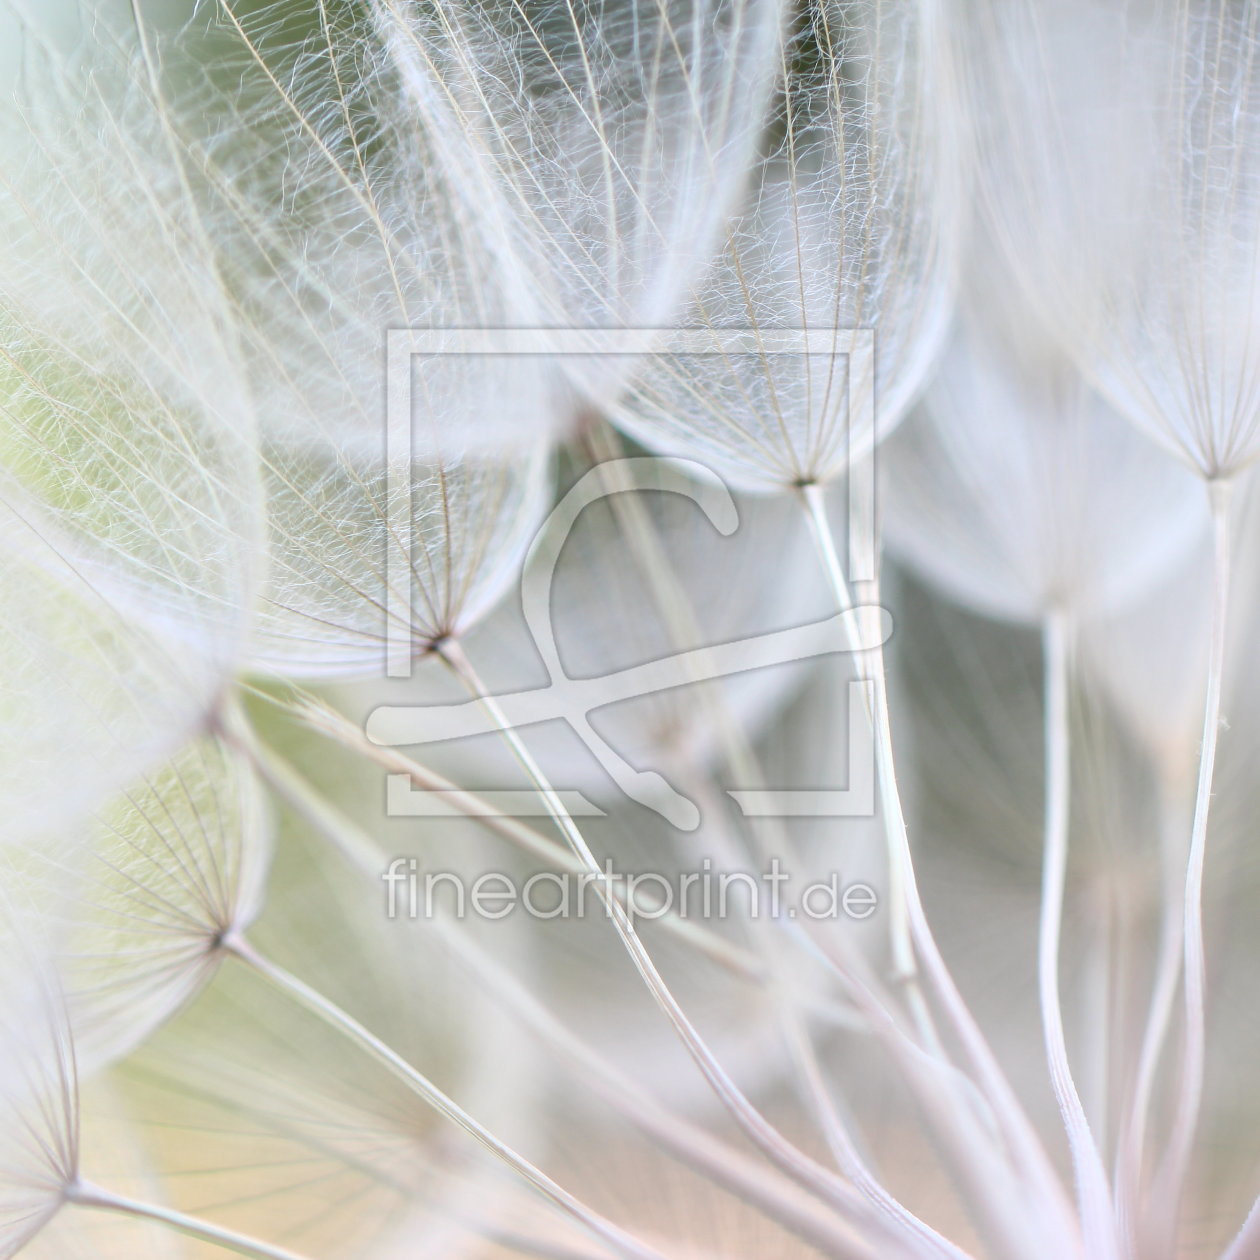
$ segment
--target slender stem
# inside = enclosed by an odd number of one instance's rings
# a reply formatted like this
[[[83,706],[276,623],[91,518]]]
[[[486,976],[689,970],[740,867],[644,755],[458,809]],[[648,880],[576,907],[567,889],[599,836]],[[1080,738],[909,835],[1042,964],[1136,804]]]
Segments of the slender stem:
[[[885,1188],[864,1161],[827,1087],[797,986],[790,982],[793,960],[786,955],[781,923],[754,916],[751,926],[771,981],[767,988],[776,1005],[785,1040],[791,1054],[803,1102],[827,1143],[837,1167],[892,1226],[935,1254],[956,1257],[964,1254],[915,1216]],[[703,640],[695,610],[640,496],[629,492],[613,495],[612,506],[676,650]],[[710,728],[717,732],[725,763],[737,782],[751,787],[763,779],[757,756],[737,722],[732,720],[723,690],[710,682],[698,682],[693,688],[708,715]],[[600,423],[589,430],[585,439],[592,455],[612,487],[623,492],[634,489],[619,460],[622,453],[615,429]],[[778,856],[799,862],[790,838],[774,819],[751,819],[749,829],[753,846],[762,862]],[[718,831],[729,863],[735,861],[735,845],[723,826]],[[698,782],[690,788],[693,799],[709,795],[708,783]],[[708,808],[705,816],[721,817],[719,810]]]
[[[946,1163],[983,1236],[990,1242],[993,1255],[1031,1256],[1029,1236],[1041,1239],[1054,1260],[1063,1260],[1063,1224],[1057,1204],[1050,1204],[1050,1211],[1039,1211],[1018,1168],[1009,1163],[1002,1143],[996,1140],[989,1106],[977,1094],[976,1085],[946,1058],[927,1052],[897,1026],[890,1010],[863,986],[856,986],[853,998],[900,1072],[916,1102],[938,1137]]]
[[[207,1221],[153,1204],[128,1198],[80,1179],[67,1188],[65,1194],[67,1201],[76,1205],[158,1222],[194,1239],[210,1243],[237,1254],[259,1260],[307,1260],[299,1253],[240,1234]]]
[[[483,984],[557,1055],[583,1074],[589,1086],[603,1101],[681,1162],[765,1213],[788,1230],[828,1253],[853,1243],[852,1232],[796,1188],[683,1117],[668,1110],[564,1024],[502,964],[449,922],[435,918],[430,925],[444,943]],[[258,756],[265,756],[274,775],[267,776],[274,791],[366,878],[377,883],[388,861],[378,842],[319,794],[295,769],[256,739]]]
[[[882,643],[867,651],[860,650],[855,615],[845,621],[852,645],[872,684],[873,704],[868,710],[874,740],[881,809],[888,850],[891,886],[887,902],[893,915],[892,945],[897,966],[904,967],[909,1001],[917,1008],[920,1025],[930,1033],[931,1026],[914,959],[921,957],[926,975],[975,1069],[980,1084],[1018,1162],[1067,1244],[1075,1231],[1063,1191],[1040,1142],[961,995],[935,941],[920,897],[909,844],[907,825],[897,783],[895,759],[888,708],[887,683]],[[822,486],[810,485],[802,488],[802,502],[825,570],[841,612],[854,613],[855,605],[835,549]]]
[[[811,1094],[822,1100],[818,1119],[829,1148],[839,1168],[853,1183],[857,1189],[887,1221],[890,1229],[905,1237],[906,1244],[919,1254],[955,1260],[968,1260],[968,1254],[937,1232],[902,1204],[875,1176],[860,1153],[836,1107],[828,1095],[813,1043],[796,1011],[785,1016],[786,1031],[798,1068],[806,1077]]]
[[[1211,631],[1201,748],[1183,900],[1184,1042],[1177,1107],[1157,1188],[1155,1211],[1170,1225],[1165,1234],[1170,1240],[1176,1233],[1202,1098],[1206,1035],[1205,992],[1206,978],[1202,901],[1208,827],[1221,716],[1231,575],[1231,548],[1229,510],[1231,482],[1217,480],[1208,483],[1213,529],[1214,556]]]
[[[747,1137],[772,1161],[792,1178],[855,1218],[882,1233],[883,1227],[864,1200],[844,1181],[786,1139],[752,1104],[726,1072],[683,1011],[642,942],[625,908],[606,886],[607,881],[589,845],[545,775],[456,642],[444,643],[442,652],[453,671],[480,700],[546,804],[556,824],[586,868],[618,934],[643,982],[677,1033],[707,1082]]]
[[[665,1260],[662,1254],[595,1212],[493,1134],[404,1059],[335,1003],[254,949],[241,935],[234,935],[222,941],[222,949],[241,960],[280,991],[359,1046],[445,1118],[458,1126],[525,1180],[547,1200],[622,1255],[638,1260]]]
[[[781,980],[772,986],[770,996],[775,1005],[783,1036],[800,1083],[803,1103],[808,1106],[838,1169],[887,1223],[891,1231],[904,1237],[907,1245],[917,1254],[966,1260],[966,1254],[938,1233],[907,1208],[884,1186],[864,1159],[828,1087],[822,1071],[814,1041],[798,1000],[790,971],[791,960],[784,956],[783,939],[777,935],[778,922],[755,917],[752,926],[759,936],[770,973]],[[732,766],[742,766],[740,782],[752,784],[758,767],[749,749],[747,758],[739,755],[741,750],[732,749]],[[694,798],[702,800],[712,787],[697,782],[689,789]],[[753,834],[758,837],[764,856],[773,853],[754,825]],[[781,852],[791,855],[792,849],[781,836]],[[887,1035],[887,1029],[877,1025],[879,1037]],[[717,813],[708,802],[705,815]],[[772,820],[751,820],[756,824]],[[860,983],[853,977],[849,985]]]
[[[780,1187],[762,1165],[748,1164],[730,1147],[669,1111],[557,1020],[521,983],[462,933],[436,920],[435,929],[477,976],[540,1037],[552,1051],[581,1071],[593,1091],[673,1157],[762,1211],[789,1230],[830,1255],[846,1255],[853,1246],[852,1231],[812,1201],[787,1197],[788,1186]],[[975,1201],[985,1212],[1006,1204],[1002,1193],[993,1192],[1004,1173],[991,1163],[989,1150],[955,1139],[955,1127],[938,1114],[957,1090],[941,1088],[942,1062],[918,1062],[910,1053],[912,1044],[862,988],[859,993],[877,1037],[884,1039],[919,1100],[937,1124],[944,1124],[954,1164],[975,1193]],[[369,878],[378,879],[386,863],[377,843],[324,799],[299,775],[271,752],[273,768],[286,771],[268,780],[277,793]],[[845,1166],[841,1169],[872,1202],[882,1197],[909,1219],[902,1222],[915,1243],[956,1258],[964,1254],[906,1211],[869,1175]],[[1021,1228],[1003,1220],[995,1236],[1011,1242],[1024,1236]]]
[[[1145,1242],[1139,1235],[1147,1130],[1154,1085],[1171,1022],[1181,976],[1183,941],[1183,916],[1180,901],[1184,863],[1180,813],[1175,804],[1181,798],[1172,785],[1169,772],[1159,769],[1159,825],[1163,884],[1162,911],[1151,991],[1134,1082],[1119,1145],[1115,1178],[1117,1205],[1123,1230],[1132,1251],[1141,1255]]]
[[[907,886],[914,878],[908,866],[908,847],[900,843],[899,837],[905,833],[905,822],[893,765],[880,763],[881,803],[890,820],[887,826],[889,895],[886,899],[894,971],[898,980],[903,981],[920,1025],[926,1030],[932,1023],[918,981],[918,970],[909,922],[909,897]],[[807,520],[820,559],[841,612],[851,614],[847,624],[851,643],[856,645],[860,640],[853,597],[842,568],[827,512],[822,486],[810,485],[802,489]],[[855,659],[868,675],[883,674],[881,649],[877,661],[875,653],[855,653]],[[868,703],[867,713],[877,740],[876,753],[880,754],[878,728],[885,725]]]
[[[1038,955],[1038,983],[1047,1058],[1054,1092],[1061,1112],[1073,1162],[1086,1251],[1091,1260],[1117,1256],[1116,1226],[1107,1174],[1069,1065],[1061,1005],[1059,966],[1060,942],[1068,854],[1070,811],[1070,728],[1068,694],[1070,662],[1070,630],[1064,615],[1052,612],[1046,619],[1043,634],[1045,686],[1045,809],[1042,893]]]
[[[1084,1035],[1081,1095],[1092,1128],[1097,1132],[1100,1155],[1105,1155],[1113,1124],[1113,1064],[1122,1040],[1123,1026],[1119,1005],[1128,958],[1128,945],[1133,934],[1125,917],[1126,908],[1109,881],[1103,879],[1091,892],[1089,955],[1082,972],[1080,1026]]]
[[[496,811],[472,792],[459,788],[435,771],[395,749],[373,745],[365,736],[362,729],[331,710],[305,706],[294,714],[308,726],[352,752],[369,759],[388,772],[407,775],[421,789],[441,792],[445,800],[455,809],[533,857],[576,874],[586,870],[581,861],[569,848],[516,818]],[[682,917],[675,908],[662,902],[650,905],[650,913],[663,930],[738,976],[764,983],[764,968],[752,954],[696,922]],[[274,790],[291,801],[302,795],[293,789],[301,776],[254,735],[246,722],[240,722],[228,731],[254,764],[256,769]],[[645,897],[659,895],[648,889]],[[624,900],[625,893],[617,889],[617,895]]]
[[[558,1055],[581,1073],[594,1093],[670,1155],[759,1210],[792,1233],[829,1254],[847,1254],[858,1244],[853,1232],[795,1186],[667,1108],[566,1027],[526,989],[488,955],[468,941],[465,934],[438,923],[443,939],[494,993]]]

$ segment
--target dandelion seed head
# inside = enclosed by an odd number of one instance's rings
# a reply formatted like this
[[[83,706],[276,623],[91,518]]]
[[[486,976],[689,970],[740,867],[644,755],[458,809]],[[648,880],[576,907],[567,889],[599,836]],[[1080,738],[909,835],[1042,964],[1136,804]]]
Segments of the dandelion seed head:
[[[1035,312],[1018,302],[1010,278],[999,272],[987,285],[974,282],[941,367],[925,395],[919,414],[892,438],[881,461],[888,506],[885,521],[889,545],[898,556],[954,598],[983,613],[1035,622],[1057,611],[1077,616],[1103,615],[1137,599],[1156,584],[1206,535],[1207,513],[1200,487],[1181,464],[1145,440],[1091,388],[1065,353],[1042,331]],[[969,270],[974,277],[985,270],[977,260]]]
[[[223,942],[248,928],[261,905],[271,848],[270,822],[258,784],[242,756],[214,737],[192,741],[172,759],[107,804],[90,823],[59,842],[17,854],[7,869],[8,880],[19,880],[57,932],[59,969],[81,1069],[86,1073],[125,1055],[198,993],[218,970]]]
[[[206,726],[235,667],[255,590],[260,523],[249,400],[228,346],[224,311],[201,253],[191,249],[196,224],[177,179],[158,163],[152,180],[144,142],[160,147],[161,125],[130,100],[113,112],[108,77],[86,79],[76,96],[58,68],[37,79],[52,103],[34,114],[29,91],[21,109],[3,120],[7,161],[0,185],[0,210],[7,241],[0,263],[0,541],[5,554],[3,632],[13,667],[4,696],[13,780],[5,785],[16,837],[48,830],[93,807]]]
[[[925,8],[883,2],[859,5],[812,5],[803,16],[803,33],[785,49],[778,120],[745,201],[730,218],[715,260],[694,286],[679,325],[709,331],[715,352],[701,356],[663,356],[635,381],[613,413],[618,424],[650,446],[699,459],[744,489],[765,491],[833,480],[900,422],[939,350],[951,304],[956,192],[947,166],[951,142],[940,99],[946,81]],[[833,336],[834,353],[771,355],[754,346],[745,354],[722,352],[722,332],[731,328],[769,333],[786,329]],[[874,357],[848,353],[850,330],[874,330]],[[877,384],[873,414],[859,402]]]
[[[535,294],[543,322],[573,328],[660,327],[671,323],[685,299],[687,283],[713,251],[722,230],[722,215],[743,188],[775,70],[782,6],[774,0],[697,0],[581,6],[530,2],[491,7],[478,4],[373,4],[400,77],[418,112],[446,132],[468,137],[472,153],[455,163],[490,206]],[[613,396],[633,362],[588,360],[565,365],[591,400]]]
[[[1100,6],[1056,6],[1024,0],[1018,5],[980,8],[971,62],[981,191],[995,212],[996,231],[1031,301],[1046,312],[1092,382],[1129,420],[1208,479],[1227,479],[1250,463],[1257,450],[1255,299],[1257,191],[1255,156],[1260,99],[1256,73],[1257,28],[1254,7],[1169,0],[1150,6],[1114,0]]]

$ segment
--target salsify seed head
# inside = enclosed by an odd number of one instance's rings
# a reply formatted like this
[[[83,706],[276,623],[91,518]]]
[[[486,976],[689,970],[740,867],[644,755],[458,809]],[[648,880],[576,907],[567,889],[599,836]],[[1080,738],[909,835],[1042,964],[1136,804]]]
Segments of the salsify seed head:
[[[1209,480],[1228,479],[1252,462],[1258,451],[1255,272],[1258,260],[1256,139],[1260,121],[1256,6],[1172,0],[1147,5],[1123,0],[1064,5],[1021,0],[975,6],[960,33],[969,70],[980,193],[994,211],[995,232],[1031,301],[1046,314],[1094,384],[1134,424]]]
[[[1208,516],[1201,488],[1181,463],[1146,440],[1096,392],[1020,294],[1011,274],[976,257],[967,268],[969,283],[945,358],[915,414],[890,441],[880,461],[884,490],[886,539],[892,552],[955,599],[983,614],[1036,623],[1051,615],[1106,616],[1143,597],[1205,536]]]
[[[206,985],[221,963],[223,945],[248,928],[261,906],[271,852],[271,820],[257,780],[244,756],[220,738],[207,736],[191,742],[172,759],[132,785],[72,833],[15,854],[6,869],[6,880],[25,886],[27,898],[55,928],[60,976],[82,1071],[90,1071],[129,1052]]]
[[[930,5],[879,0],[866,4],[807,4],[784,46],[777,109],[746,197],[729,217],[715,258],[693,284],[678,323],[708,339],[697,354],[660,354],[634,380],[612,412],[617,423],[646,445],[702,461],[741,488],[766,491],[835,480],[899,423],[939,352],[950,308],[958,206],[948,66]],[[775,353],[770,343],[784,330],[813,335],[808,352]],[[747,344],[735,350],[728,342],[739,331]]]

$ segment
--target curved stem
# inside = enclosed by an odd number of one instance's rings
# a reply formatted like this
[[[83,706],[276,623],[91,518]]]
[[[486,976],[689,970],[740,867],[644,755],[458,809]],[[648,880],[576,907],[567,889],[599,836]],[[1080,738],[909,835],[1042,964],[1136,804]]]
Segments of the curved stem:
[[[1181,854],[1179,813],[1168,773],[1160,769],[1160,829],[1163,890],[1161,919],[1149,1002],[1131,1098],[1128,1103],[1119,1146],[1114,1181],[1121,1227],[1132,1251],[1140,1254],[1144,1246],[1140,1224],[1147,1131],[1155,1080],[1165,1047],[1181,977],[1183,942],[1183,916],[1179,900],[1185,859]]]
[[[544,1005],[480,948],[468,941],[465,934],[437,924],[445,942],[477,975],[551,1049],[581,1074],[595,1094],[674,1158],[757,1209],[789,1231],[828,1254],[847,1255],[857,1242],[847,1225],[828,1215],[824,1207],[757,1161],[748,1158],[682,1116],[673,1113],[558,1020]]]
[[[1213,526],[1214,557],[1211,631],[1201,748],[1183,902],[1184,1040],[1177,1108],[1155,1194],[1155,1211],[1168,1228],[1158,1230],[1165,1238],[1175,1238],[1202,1098],[1206,1035],[1205,993],[1206,975],[1202,902],[1208,825],[1220,725],[1231,575],[1231,555],[1229,514],[1230,482],[1214,481],[1208,484]]]
[[[867,1165],[827,1086],[802,1001],[790,977],[795,961],[787,955],[781,922],[754,915],[750,925],[771,980],[766,989],[774,1000],[782,1034],[795,1069],[802,1101],[823,1137],[836,1166],[891,1227],[928,1254],[960,1260],[966,1255],[899,1202]],[[704,640],[693,604],[639,494],[612,494],[611,505],[676,650]],[[728,708],[722,688],[703,681],[692,687],[722,748],[723,759],[738,785],[761,785],[764,777],[755,751]],[[620,443],[611,427],[599,424],[588,430],[585,443],[613,489],[624,491],[633,489],[621,460]],[[748,819],[752,847],[762,862],[777,857],[799,864],[794,844],[776,819]],[[717,829],[728,862],[736,862],[735,843],[720,822]],[[696,781],[688,788],[690,799],[700,800],[713,794],[707,781]],[[721,819],[721,811],[709,800],[703,815]]]
[[[557,826],[592,877],[593,885],[644,984],[677,1033],[706,1080],[741,1130],[771,1161],[799,1183],[882,1235],[883,1224],[873,1216],[869,1205],[844,1181],[786,1139],[752,1104],[719,1063],[677,1001],[642,942],[624,906],[607,887],[608,882],[586,840],[542,770],[456,642],[450,641],[440,649],[445,660],[474,696],[479,698],[543,799]],[[864,1246],[859,1254],[869,1254]]]
[[[827,1144],[837,1168],[909,1244],[927,1254],[964,1260],[965,1254],[899,1202],[867,1165],[829,1090],[797,986],[790,981],[793,962],[784,947],[781,922],[755,916],[749,926],[756,937],[769,977],[768,991],[773,999],[804,1104]],[[676,650],[704,640],[694,606],[639,495],[617,492],[610,502]],[[733,721],[722,689],[706,681],[692,687],[718,738],[725,762],[736,782],[748,786],[763,783],[758,757],[738,723]],[[600,423],[587,431],[585,444],[615,490],[634,489],[619,459],[623,454],[614,430]],[[748,820],[752,847],[763,862],[779,856],[799,865],[799,857],[785,829],[769,818]],[[720,823],[718,831],[728,863],[736,860],[734,841]],[[700,780],[688,788],[692,800],[712,795],[709,783]],[[722,818],[711,800],[705,805],[704,816]]]
[[[880,733],[889,724],[876,713],[877,701],[868,701],[867,715],[874,735],[888,851],[889,894],[887,898],[890,943],[895,977],[902,982],[922,1033],[929,1042],[938,1044],[929,1010],[921,988],[910,923],[908,886],[914,882],[907,845],[900,843],[906,829],[890,748],[886,759]],[[841,612],[850,614],[846,624],[852,646],[861,641],[853,596],[845,576],[832,533],[822,486],[812,485],[801,488],[807,520],[820,559]],[[855,659],[872,682],[884,673],[882,650],[877,654],[855,653]]]
[[[430,925],[446,947],[555,1054],[581,1073],[590,1089],[611,1108],[682,1163],[753,1206],[791,1232],[827,1253],[852,1245],[852,1233],[796,1187],[768,1173],[764,1165],[748,1157],[666,1107],[572,1031],[506,967],[454,925],[437,917]],[[377,883],[389,860],[377,841],[321,796],[294,768],[256,739],[258,757],[266,757],[273,774],[266,777],[278,796],[335,848],[343,858],[369,880]]]
[[[1063,1190],[1034,1131],[956,985],[937,946],[920,897],[911,854],[906,820],[898,786],[888,704],[886,671],[882,644],[862,651],[854,602],[835,547],[821,485],[803,486],[802,500],[820,557],[841,611],[850,614],[846,621],[854,651],[868,673],[873,695],[868,713],[874,739],[881,810],[889,857],[892,947],[897,965],[903,967],[909,999],[926,1034],[931,1034],[931,1024],[915,958],[922,958],[925,975],[975,1069],[979,1083],[1016,1159],[1061,1236],[1063,1246],[1073,1248],[1075,1231]]]
[[[791,961],[774,934],[780,923],[755,917],[751,926],[758,934],[771,973],[780,980],[769,988],[779,1019],[780,1029],[801,1086],[802,1101],[808,1108],[840,1172],[849,1180],[887,1224],[890,1231],[902,1237],[911,1254],[958,1260],[968,1260],[967,1254],[913,1213],[882,1183],[865,1160],[829,1090],[809,1026],[792,990]],[[740,769],[739,782],[749,784],[761,779],[752,750],[732,748],[731,765]],[[867,989],[859,998],[852,988],[861,982],[848,974],[852,966],[843,968],[851,997],[861,1001],[876,1001]],[[689,789],[695,799],[704,799],[707,786],[697,783]],[[786,836],[779,836],[779,852],[795,856]],[[759,846],[764,857],[775,852],[761,838]],[[876,1035],[882,1038],[889,1035],[887,1027],[876,1024]],[[774,820],[754,819],[753,835],[758,835],[756,824],[766,824]],[[718,813],[710,801],[706,806],[706,815]]]
[[[1045,686],[1045,809],[1042,895],[1038,952],[1038,983],[1047,1058],[1055,1096],[1061,1112],[1073,1163],[1087,1255],[1102,1260],[1117,1255],[1116,1225],[1107,1174],[1069,1065],[1061,1006],[1059,957],[1069,838],[1070,806],[1070,728],[1068,694],[1070,659],[1070,632],[1065,616],[1053,612],[1046,618],[1043,634]]]
[[[313,704],[284,708],[311,729],[391,773],[406,775],[420,789],[440,792],[452,809],[481,825],[533,857],[576,874],[586,869],[571,849],[519,819],[494,810],[473,792],[461,789],[435,771],[394,748],[373,745],[359,727],[331,709]],[[697,922],[682,917],[675,907],[655,903],[649,908],[660,928],[734,974],[759,983],[765,980],[764,969],[756,957]],[[301,798],[300,775],[254,734],[247,720],[239,719],[227,731],[267,783],[282,796],[293,801]]]
[[[733,1162],[737,1154],[663,1108],[571,1033],[509,974],[459,933],[433,923],[452,949],[557,1053],[584,1072],[597,1095],[690,1167],[757,1207],[788,1229],[830,1254],[849,1254],[854,1238],[842,1222],[824,1215],[808,1201],[789,1201],[763,1170]],[[1007,1205],[1015,1200],[1006,1170],[998,1166],[971,1114],[966,1125],[952,1115],[963,1108],[952,1103],[962,1086],[973,1091],[970,1081],[950,1082],[949,1074],[961,1075],[951,1065],[925,1056],[874,995],[873,981],[850,976],[847,983],[858,986],[851,995],[869,1026],[901,1068],[916,1099],[939,1129],[955,1168],[982,1215],[996,1215],[1000,1222],[993,1235],[1014,1248],[1027,1231],[1027,1221]],[[387,862],[376,842],[313,789],[304,777],[253,736],[255,762],[274,791],[310,825],[326,837],[348,861],[376,881]],[[905,1232],[925,1234],[913,1241],[950,1250],[948,1241],[935,1242],[933,1230],[921,1225]],[[842,1168],[866,1197],[885,1197],[888,1191],[872,1196],[850,1168]],[[836,1007],[823,1005],[817,1014],[837,1015]],[[849,1027],[855,1018],[845,1011],[840,1026]]]
[[[889,1228],[905,1238],[905,1245],[918,1254],[952,1260],[969,1260],[969,1255],[922,1220],[897,1199],[874,1174],[862,1156],[837,1109],[829,1097],[813,1044],[797,1012],[790,1012],[785,1018],[785,1030],[799,1071],[806,1077],[812,1094],[822,1100],[818,1119],[829,1148],[839,1168],[853,1183],[857,1189],[888,1222]]]
[[[259,1260],[307,1260],[297,1252],[261,1241],[178,1211],[120,1195],[80,1179],[67,1188],[65,1194],[66,1200],[75,1205],[153,1221],[169,1227],[191,1238],[210,1243],[239,1255]]]
[[[552,1204],[622,1255],[637,1260],[665,1260],[664,1256],[585,1205],[555,1181],[489,1131],[396,1052],[328,998],[255,950],[244,938],[236,934],[223,940],[222,949],[241,960],[276,988],[331,1027],[348,1037],[440,1114],[463,1130],[521,1177]]]

